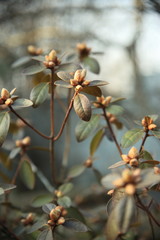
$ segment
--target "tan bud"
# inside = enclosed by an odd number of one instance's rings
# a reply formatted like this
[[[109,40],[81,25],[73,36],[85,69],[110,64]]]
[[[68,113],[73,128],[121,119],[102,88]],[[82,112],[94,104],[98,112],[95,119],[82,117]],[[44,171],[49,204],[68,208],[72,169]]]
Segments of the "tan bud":
[[[16,89],[17,88],[15,88],[11,90],[10,95],[11,96],[15,93]]]
[[[2,88],[1,93],[1,97],[3,100],[7,100],[10,96],[10,94],[8,90],[4,88]]]
[[[128,156],[129,155],[122,154],[121,156],[123,161],[127,163],[129,163],[130,159]]]
[[[10,98],[8,98],[5,102],[6,105],[9,106],[13,104],[13,100]]]
[[[62,206],[56,206],[55,210],[58,210],[63,211],[64,209],[64,207]]]
[[[128,169],[124,169],[122,173],[122,178],[125,183],[127,183],[133,180],[132,172]]]
[[[87,159],[84,163],[85,167],[89,168],[92,167],[93,161],[91,159]]]
[[[117,187],[123,187],[124,186],[124,182],[122,178],[118,178],[120,179],[117,179],[113,181],[113,185],[115,185]]]
[[[86,75],[86,70],[84,68],[82,71],[81,69],[80,79],[83,80],[84,80],[84,79]]]
[[[55,195],[59,198],[63,196],[63,195],[62,191],[58,190],[56,190],[55,193]]]
[[[16,146],[17,147],[21,147],[22,145],[22,141],[20,140],[16,140],[15,144]]]
[[[52,209],[49,215],[50,215],[50,219],[52,220],[56,220],[55,221],[59,218],[61,214],[61,210],[57,209]]]
[[[41,48],[37,48],[36,51],[36,55],[41,55],[43,53],[43,49]]]
[[[103,105],[108,106],[110,103],[112,98],[113,97],[109,96],[105,98],[102,103]]]
[[[48,68],[53,68],[55,65],[55,63],[51,61],[49,61],[48,64]]]
[[[113,123],[117,121],[117,118],[115,116],[111,116],[113,117],[110,117],[109,121],[111,122],[109,123]]]
[[[54,61],[56,57],[57,54],[55,50],[53,50],[49,53],[48,57],[50,62],[51,61]]]
[[[107,192],[108,195],[112,195],[114,193],[114,189],[110,190]]]
[[[74,79],[70,79],[70,84],[73,86],[77,86],[78,85],[78,81]]]
[[[48,225],[53,226],[55,226],[55,222],[52,220],[48,220],[47,224],[48,222]]]
[[[80,85],[77,85],[75,88],[76,91],[79,92],[84,88]]]
[[[160,168],[158,167],[154,167],[154,173],[156,174],[160,174]]]
[[[35,46],[31,45],[30,44],[27,48],[27,51],[31,54],[35,54],[36,50]]]
[[[157,127],[157,125],[155,124],[150,124],[148,127],[149,130],[151,130]]]
[[[82,86],[87,86],[91,83],[90,82],[89,80],[85,80],[82,84]]]
[[[26,219],[28,220],[28,223],[32,223],[34,219],[34,217],[33,213],[30,213],[28,214]]]
[[[86,44],[84,43],[78,43],[77,45],[77,49],[81,50],[87,48]]]
[[[128,155],[131,159],[136,158],[138,157],[139,153],[139,151],[134,147],[132,147],[128,153]]]
[[[45,55],[45,59],[48,63],[49,61],[49,56],[47,55]]]
[[[60,217],[57,222],[57,225],[61,225],[65,223],[65,221],[64,217]]]
[[[136,189],[134,185],[132,184],[127,184],[125,188],[125,192],[129,195],[133,195],[135,193]]]
[[[68,213],[69,212],[65,209],[63,209],[61,214],[62,216],[66,216]]]
[[[74,75],[74,79],[78,81],[81,79],[81,71],[83,71],[79,69],[78,71],[77,69]]]
[[[22,140],[22,144],[26,146],[29,146],[31,143],[31,138],[28,136],[23,139]]]
[[[139,164],[138,160],[136,158],[132,158],[134,159],[131,159],[129,163],[131,165],[129,166],[137,167]]]

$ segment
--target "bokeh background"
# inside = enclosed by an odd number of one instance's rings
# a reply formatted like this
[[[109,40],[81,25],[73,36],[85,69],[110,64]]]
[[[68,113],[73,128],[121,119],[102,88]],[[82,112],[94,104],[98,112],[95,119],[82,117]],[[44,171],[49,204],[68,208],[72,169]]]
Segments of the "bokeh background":
[[[104,93],[116,97],[124,97],[127,99],[121,103],[126,110],[127,121],[129,128],[134,126],[133,120],[136,119],[140,120],[144,115],[151,114],[160,114],[159,104],[160,100],[160,83],[159,85],[160,74],[160,1],[156,0],[62,0],[0,0],[0,87],[5,87],[9,89],[16,87],[20,96],[28,97],[32,88],[30,78],[26,78],[22,73],[22,69],[12,69],[11,64],[20,57],[26,55],[27,51],[27,46],[31,44],[43,48],[46,52],[54,48],[61,53],[75,49],[77,43],[84,42],[95,51],[99,51],[104,53],[95,56],[101,66],[101,70],[99,75],[88,73],[91,79],[100,79],[108,81],[110,84],[103,89]],[[96,154],[97,160],[94,165],[103,173],[106,173],[109,165],[119,160],[117,151],[113,143],[105,139]],[[72,127],[71,142],[71,149],[69,155],[69,164],[72,165],[76,163],[83,162],[88,156],[90,139],[82,143],[77,144],[74,134],[74,129],[78,120],[76,115],[72,112],[71,129]],[[42,127],[44,132],[48,132],[49,124],[49,106],[47,101],[44,105],[37,109],[25,110],[21,111],[21,114],[31,120],[39,129]],[[31,155],[37,165],[43,165],[43,172],[49,175],[49,167],[45,166],[48,158],[48,154],[34,151]],[[56,144],[56,151],[57,167],[63,159],[63,150],[65,143],[64,133],[62,137]],[[38,145],[47,146],[46,141],[41,139],[33,134],[28,128],[25,133],[31,136],[33,145]],[[155,148],[153,153],[152,146],[148,140],[148,147],[154,155],[155,159],[159,160],[159,140],[153,142]],[[58,131],[63,115],[62,109],[56,103],[56,121]],[[124,128],[122,132],[118,133],[119,140],[126,128]]]

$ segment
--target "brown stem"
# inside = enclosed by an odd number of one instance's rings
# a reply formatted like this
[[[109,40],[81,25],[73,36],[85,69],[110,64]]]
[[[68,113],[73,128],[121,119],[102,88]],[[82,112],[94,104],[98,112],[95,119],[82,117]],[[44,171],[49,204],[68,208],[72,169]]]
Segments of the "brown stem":
[[[148,216],[149,223],[151,228],[152,236],[152,240],[155,240],[155,236],[154,229],[153,225],[152,220],[149,215],[150,214],[147,214]]]
[[[48,136],[45,135],[35,128],[30,124],[22,117],[10,106],[9,107],[10,109],[12,113],[13,113],[20,119],[29,127],[35,132],[42,137],[48,140],[51,139],[51,138],[52,137]]]
[[[56,183],[55,171],[55,167],[54,150],[54,68],[52,68],[51,71],[51,90],[50,107],[50,131],[51,137],[49,146],[50,152],[50,164],[51,168],[52,178],[53,183],[57,184]]]
[[[21,166],[23,162],[23,159],[22,156],[19,162],[15,173],[12,179],[11,184],[15,184],[16,180],[21,168]]]
[[[145,135],[142,141],[139,151],[139,154],[141,152],[144,146],[146,140],[149,135],[148,134],[148,130],[146,130]]]
[[[110,122],[109,121],[108,116],[107,118],[105,107],[102,106],[103,114],[104,117],[106,121],[110,132],[114,141],[121,157],[122,153],[123,154],[121,149],[118,143],[114,133]]]
[[[64,119],[60,130],[59,129],[59,134],[58,132],[57,136],[54,137],[54,141],[58,140],[62,133],[68,118],[70,113],[73,106],[74,100],[76,96],[78,93],[79,92],[75,92],[71,100],[68,108]]]

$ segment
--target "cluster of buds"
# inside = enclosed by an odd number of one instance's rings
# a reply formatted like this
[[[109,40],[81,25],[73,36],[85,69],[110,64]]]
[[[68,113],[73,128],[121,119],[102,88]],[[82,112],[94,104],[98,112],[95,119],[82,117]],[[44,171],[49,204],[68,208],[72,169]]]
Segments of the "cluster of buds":
[[[42,54],[43,52],[42,48],[38,48],[32,45],[29,45],[27,48],[28,53],[33,56],[37,56]]]
[[[157,125],[153,123],[153,119],[148,116],[145,116],[142,120],[141,122],[143,127],[144,127],[145,132],[146,131],[155,129],[157,126]]]
[[[20,147],[24,149],[25,148],[29,146],[30,146],[31,142],[31,138],[28,136],[20,140],[16,140],[16,144],[15,142],[16,146],[16,147]]]
[[[73,79],[70,79],[70,84],[75,87],[77,91],[81,91],[79,90],[83,89],[83,87],[87,86],[91,83],[90,82],[89,80],[85,80],[86,72],[86,70],[84,69],[78,69],[80,70],[76,70],[76,73],[75,71]]]
[[[9,106],[11,106],[14,102],[14,101],[11,97],[14,93],[16,89],[15,87],[10,93],[7,89],[3,88],[2,88],[1,92],[0,103],[0,109],[4,109],[8,107]]]
[[[34,222],[34,215],[31,213],[29,213],[26,218],[21,219],[21,223],[26,226],[28,225],[32,225]]]
[[[79,58],[82,59],[85,57],[86,57],[90,54],[91,50],[91,48],[88,48],[86,44],[84,43],[78,43],[76,47],[78,52]]]
[[[129,151],[127,155],[126,154],[122,154],[121,156],[124,162],[128,164],[130,164],[130,166],[135,167],[137,167],[139,164],[138,160],[139,156],[139,152],[138,151],[135,147],[132,147]]]
[[[50,218],[47,223],[52,227],[54,227],[58,225],[61,225],[65,223],[65,219],[64,216],[66,216],[67,212],[62,206],[58,206],[56,207],[50,211],[49,218],[50,216]]]
[[[84,166],[87,168],[91,168],[93,164],[93,160],[90,158],[89,158],[84,162]]]
[[[45,57],[45,61],[43,62],[46,67],[47,68],[52,69],[56,66],[60,65],[61,61],[58,59],[57,54],[55,50],[51,50],[48,56],[47,54]]]
[[[112,97],[110,96],[106,97],[102,96],[101,97],[97,97],[96,99],[97,101],[92,104],[97,108],[102,108],[102,106],[105,107],[109,106],[110,103],[112,99]]]
[[[133,195],[135,193],[136,189],[136,184],[140,182],[141,180],[141,175],[140,177],[141,171],[142,170],[138,169],[134,170],[126,169],[122,172],[121,178],[117,179],[113,182],[113,186],[114,185],[118,188],[124,188],[126,193],[129,195]]]

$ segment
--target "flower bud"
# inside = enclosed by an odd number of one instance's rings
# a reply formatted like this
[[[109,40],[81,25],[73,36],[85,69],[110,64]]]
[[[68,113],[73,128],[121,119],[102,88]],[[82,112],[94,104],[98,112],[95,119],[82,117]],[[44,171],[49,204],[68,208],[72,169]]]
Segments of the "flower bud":
[[[52,209],[49,215],[50,215],[50,219],[55,221],[59,218],[61,214],[61,210],[57,209]]]
[[[123,161],[127,163],[129,163],[130,159],[128,156],[129,155],[122,154],[121,156]]]
[[[69,212],[65,209],[63,209],[61,213],[61,214],[63,217],[67,215],[68,213]]]
[[[132,147],[129,152],[128,155],[131,159],[133,158],[137,158],[139,154],[138,150],[134,147]]]
[[[28,136],[23,139],[22,140],[22,144],[25,146],[29,146],[31,143],[31,138]]]
[[[76,91],[79,92],[84,88],[80,85],[77,85],[75,88]]]
[[[132,172],[128,169],[124,169],[122,173],[122,178],[125,183],[129,182],[133,180]]]
[[[113,183],[116,187],[123,187],[124,186],[124,182],[122,178],[121,178],[114,180]]]
[[[51,61],[54,61],[56,57],[57,54],[55,50],[53,50],[49,53],[48,57],[50,62]]]
[[[91,83],[90,82],[89,80],[85,80],[82,84],[82,86],[87,86]]]
[[[28,52],[31,54],[35,54],[36,50],[36,47],[32,45],[29,45],[27,48]]]
[[[78,85],[78,81],[74,79],[70,79],[70,84],[73,86],[77,86]]]
[[[78,71],[77,69],[74,75],[74,79],[78,81],[81,79],[81,71],[83,71],[79,69]]]
[[[160,168],[158,167],[154,167],[154,173],[156,174],[160,174]]]
[[[55,222],[52,220],[48,220],[47,224],[48,222],[48,225],[53,226],[55,226]]]
[[[135,193],[136,189],[134,185],[132,184],[127,184],[125,188],[125,192],[129,195],[133,195]]]
[[[10,98],[8,98],[5,102],[5,103],[7,106],[11,106],[13,104],[13,100]]]
[[[108,195],[112,195],[114,193],[114,189],[112,189],[107,192]]]
[[[84,163],[85,167],[89,168],[92,167],[93,161],[91,159],[87,159]]]
[[[8,90],[4,88],[2,88],[1,93],[1,97],[3,100],[7,100],[10,96],[10,94]]]
[[[81,72],[80,77],[81,80],[85,80],[84,79],[86,75],[86,70],[84,68]]]
[[[55,190],[55,194],[58,198],[63,196],[63,195],[62,191],[58,190]]]
[[[138,160],[136,158],[132,158],[134,159],[131,159],[129,163],[131,165],[129,166],[137,167],[139,164]]]
[[[150,124],[148,127],[149,130],[151,130],[157,127],[157,125],[155,124]]]
[[[21,147],[22,145],[22,141],[20,140],[16,140],[15,144],[16,146],[17,147]]]
[[[61,225],[65,223],[65,221],[64,217],[60,217],[57,222],[57,225]]]

